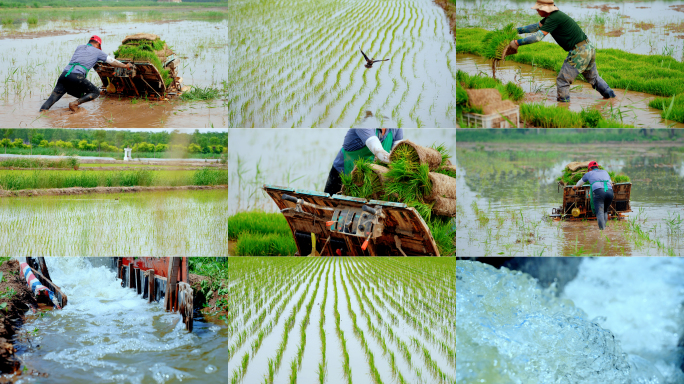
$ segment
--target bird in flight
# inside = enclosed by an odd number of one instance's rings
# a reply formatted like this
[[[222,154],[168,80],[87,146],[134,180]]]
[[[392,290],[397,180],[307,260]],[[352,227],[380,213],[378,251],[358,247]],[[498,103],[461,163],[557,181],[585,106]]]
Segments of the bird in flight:
[[[366,54],[362,51],[360,47],[359,47],[361,52],[367,63],[365,65],[366,68],[372,68],[372,65],[377,62],[386,61],[390,59],[379,60],[375,60],[374,58],[369,59]]]

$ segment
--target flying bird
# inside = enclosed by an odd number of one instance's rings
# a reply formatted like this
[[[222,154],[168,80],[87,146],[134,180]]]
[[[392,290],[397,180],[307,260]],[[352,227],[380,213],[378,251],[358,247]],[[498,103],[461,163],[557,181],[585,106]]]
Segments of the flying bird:
[[[369,59],[366,54],[362,51],[360,47],[359,47],[361,52],[363,56],[367,62],[365,65],[365,68],[372,68],[372,65],[377,62],[386,61],[390,59],[379,60],[375,60],[374,58]]]

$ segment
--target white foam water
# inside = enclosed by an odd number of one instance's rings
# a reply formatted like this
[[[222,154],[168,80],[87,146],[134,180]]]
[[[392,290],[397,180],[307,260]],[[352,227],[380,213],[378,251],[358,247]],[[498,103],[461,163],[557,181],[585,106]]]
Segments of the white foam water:
[[[46,258],[51,278],[68,297],[68,304],[61,310],[50,311],[43,317],[29,315],[25,328],[29,330],[38,329],[38,336],[31,342],[35,346],[20,355],[26,366],[49,374],[49,383],[73,383],[114,382],[118,383],[219,382],[227,375],[227,332],[225,328],[195,320],[194,333],[188,333],[180,320],[180,315],[164,311],[160,303],[149,303],[133,290],[121,287],[121,282],[113,271],[103,266],[94,267],[87,258],[69,257],[65,258]]]

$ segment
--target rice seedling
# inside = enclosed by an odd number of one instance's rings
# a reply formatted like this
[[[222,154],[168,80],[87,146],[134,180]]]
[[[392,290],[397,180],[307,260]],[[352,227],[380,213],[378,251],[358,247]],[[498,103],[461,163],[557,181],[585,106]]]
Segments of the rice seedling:
[[[33,26],[37,25],[38,21],[38,18],[34,16],[29,16],[27,20],[28,25]]]
[[[267,363],[260,369],[252,364],[243,367],[242,360],[228,365],[236,367],[229,377],[236,377],[238,381],[272,383],[279,368],[278,360],[282,359],[284,350],[292,351],[288,371],[289,382],[301,381],[300,371],[316,372],[319,384],[328,381],[325,356],[322,360],[303,358],[306,340],[313,335],[321,335],[328,320],[324,317],[328,283],[332,280],[334,325],[340,345],[339,366],[342,370],[345,384],[352,381],[350,348],[360,344],[366,359],[356,374],[378,383],[394,381],[401,383],[415,382],[414,370],[425,368],[431,377],[422,377],[423,382],[433,379],[451,384],[448,366],[442,366],[436,355],[447,358],[444,346],[440,346],[438,337],[442,337],[447,348],[455,349],[455,335],[451,332],[455,311],[453,263],[447,259],[425,263],[412,260],[350,260],[283,258],[235,258],[228,273],[229,289],[229,317],[233,319],[240,315],[236,336],[229,336],[229,349],[233,352],[235,343],[241,340],[243,331],[249,331],[244,344],[249,345],[262,338],[260,331],[264,329],[259,314],[271,310],[278,301],[283,307],[296,292],[298,297],[283,325],[283,334],[276,352],[260,349],[252,349],[248,352],[251,360],[263,355]],[[409,327],[416,332],[411,342],[420,354],[422,361],[413,361],[410,350],[398,327]],[[315,304],[321,304],[321,316],[317,329],[307,327],[309,315]],[[339,311],[338,289],[341,285],[347,309],[343,316]],[[294,338],[286,337],[297,324],[300,332],[296,343],[289,347]],[[343,325],[352,329],[355,340],[350,340],[342,329]],[[324,280],[323,299],[317,302],[320,281]],[[321,337],[321,356],[325,354],[325,338]],[[388,342],[384,340],[390,329],[395,336]],[[402,318],[392,320],[393,313],[397,313]],[[246,313],[250,313],[247,323],[243,322]],[[294,324],[295,317],[302,319],[301,323]],[[413,316],[416,321],[406,322]],[[443,322],[437,319],[452,319]],[[300,283],[305,287],[299,290]]]
[[[515,40],[519,37],[512,23],[511,23],[502,28],[488,33],[482,40],[482,44],[481,55],[487,58],[497,60],[502,59],[503,52],[511,40]]]

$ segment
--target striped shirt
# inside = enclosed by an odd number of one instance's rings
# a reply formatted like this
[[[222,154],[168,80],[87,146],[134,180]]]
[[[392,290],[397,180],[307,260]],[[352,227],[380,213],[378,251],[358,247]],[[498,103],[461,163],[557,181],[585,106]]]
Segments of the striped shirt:
[[[76,49],[68,65],[64,68],[64,72],[70,71],[73,63],[78,63],[90,69],[99,61],[107,62],[108,55],[101,50],[90,45],[79,45]],[[86,74],[86,70],[77,65],[73,69],[72,73]]]
[[[344,173],[344,157],[342,151],[342,149],[349,152],[358,150],[364,147],[369,137],[376,136],[376,129],[363,129],[359,128],[355,129],[353,128],[348,130],[343,142],[342,148],[339,152],[333,163],[333,167],[340,173]],[[403,128],[391,128],[386,131],[385,135],[379,134],[378,139],[382,142],[387,135],[392,131],[393,137],[393,144],[403,139]]]

